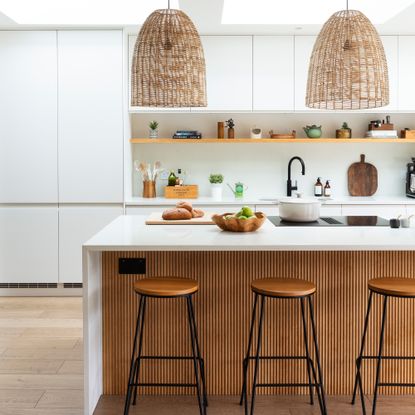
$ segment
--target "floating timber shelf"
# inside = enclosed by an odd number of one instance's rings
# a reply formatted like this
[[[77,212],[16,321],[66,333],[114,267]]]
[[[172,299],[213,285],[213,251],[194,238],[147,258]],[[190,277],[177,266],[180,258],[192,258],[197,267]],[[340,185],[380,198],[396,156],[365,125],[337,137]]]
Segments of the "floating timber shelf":
[[[330,138],[325,138],[313,139],[307,138],[285,139],[272,139],[268,138],[256,139],[245,138],[227,139],[208,138],[196,139],[178,139],[160,138],[156,139],[142,138],[133,138],[129,141],[134,144],[205,144],[209,143],[222,144],[231,144],[246,143],[253,144],[276,143],[274,144],[283,143],[402,143],[411,143],[415,144],[415,139],[385,139],[363,138],[342,139]]]

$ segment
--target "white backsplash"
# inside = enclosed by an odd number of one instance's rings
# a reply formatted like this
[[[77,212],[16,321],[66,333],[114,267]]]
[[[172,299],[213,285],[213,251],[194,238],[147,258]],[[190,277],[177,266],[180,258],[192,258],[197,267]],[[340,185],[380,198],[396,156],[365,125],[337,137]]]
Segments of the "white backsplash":
[[[285,194],[288,162],[292,156],[300,156],[306,164],[306,175],[302,176],[299,162],[293,161],[292,178],[298,181],[299,191],[311,196],[317,176],[331,181],[333,197],[347,195],[347,170],[351,163],[359,161],[361,153],[366,155],[366,161],[377,166],[379,177],[379,186],[376,194],[382,196],[403,196],[405,192],[405,181],[406,165],[415,154],[415,144],[380,143],[322,143],[240,144],[236,145],[216,144],[133,145],[133,160],[153,162],[160,159],[164,168],[169,169],[181,168],[188,173],[186,182],[190,184],[199,184],[200,196],[209,196],[210,188],[208,177],[210,173],[222,173],[225,177],[225,183],[231,184],[240,181],[248,186],[247,195],[253,197],[271,197]],[[265,133],[270,129],[280,132],[286,132],[290,129],[296,129],[299,137],[305,137],[302,126],[309,124],[323,125],[323,137],[335,137],[334,131],[346,120],[352,129],[354,137],[363,137],[369,120],[384,119],[386,115],[376,114],[316,114],[261,114],[249,113],[243,114],[136,114],[132,115],[132,137],[148,137],[147,123],[154,119],[160,122],[159,135],[164,138],[169,137],[178,129],[199,129],[205,137],[216,137],[216,122],[233,117],[236,124],[236,137],[249,138],[249,129],[253,126],[261,127]],[[411,114],[392,114],[392,120],[398,129],[406,127],[415,128],[415,117]],[[133,196],[141,196],[140,177],[134,172]],[[158,181],[158,194],[163,195],[162,188],[166,182]],[[232,196],[231,191],[225,186],[224,196]]]

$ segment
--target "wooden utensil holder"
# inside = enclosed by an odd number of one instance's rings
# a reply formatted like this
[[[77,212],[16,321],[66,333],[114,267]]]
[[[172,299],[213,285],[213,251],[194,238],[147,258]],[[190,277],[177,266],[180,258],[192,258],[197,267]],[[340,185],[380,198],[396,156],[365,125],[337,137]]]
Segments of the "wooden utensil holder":
[[[143,181],[143,198],[155,198],[156,196],[156,182],[154,181]]]

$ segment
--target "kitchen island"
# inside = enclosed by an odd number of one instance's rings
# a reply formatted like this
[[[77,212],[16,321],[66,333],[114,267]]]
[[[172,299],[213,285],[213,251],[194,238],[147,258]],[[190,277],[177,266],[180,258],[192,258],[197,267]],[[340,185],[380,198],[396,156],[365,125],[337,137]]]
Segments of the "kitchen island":
[[[317,284],[315,304],[324,378],[328,394],[350,394],[353,383],[354,369],[366,306],[368,279],[383,276],[415,278],[415,229],[391,229],[387,227],[282,227],[276,228],[268,220],[257,233],[246,234],[226,233],[211,225],[172,225],[146,226],[144,216],[121,216],[83,245],[85,375],[85,414],[91,415],[101,395],[125,394],[132,340],[137,308],[137,299],[132,288],[134,280],[151,276],[183,276],[197,279],[200,283],[200,291],[195,297],[196,317],[198,321],[202,352],[206,361],[208,394],[235,395],[240,391],[242,360],[247,341],[252,302],[249,284],[254,279],[264,277],[288,277],[308,279]],[[186,354],[188,345],[183,304],[178,301],[150,302],[144,348],[156,354]],[[284,300],[268,306],[263,353],[284,354],[302,353],[303,344],[297,305]],[[392,299],[390,305],[390,326],[384,353],[415,355],[414,328],[415,303],[410,300],[396,302]],[[179,381],[187,381],[192,374],[191,369],[171,363],[144,363],[142,374],[144,380]],[[262,363],[262,379],[274,380],[277,374],[282,381],[304,380],[305,370],[301,363]],[[395,381],[409,382],[415,378],[415,366],[409,362],[389,361],[383,365],[384,376]],[[143,258],[146,263],[145,274],[119,274],[119,258]],[[373,352],[378,339],[379,300],[375,302],[368,334],[367,351]],[[186,390],[147,388],[146,393],[186,393]],[[373,377],[373,363],[367,363],[364,380],[366,386]],[[264,389],[262,393],[297,393],[302,391],[286,389],[277,391]],[[387,393],[412,393],[409,389],[388,388]]]

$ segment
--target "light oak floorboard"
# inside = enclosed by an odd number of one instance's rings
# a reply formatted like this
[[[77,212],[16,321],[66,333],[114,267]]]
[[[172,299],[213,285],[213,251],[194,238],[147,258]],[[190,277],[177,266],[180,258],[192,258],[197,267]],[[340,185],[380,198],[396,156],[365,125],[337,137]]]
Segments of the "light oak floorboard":
[[[66,360],[63,364],[58,371],[59,374],[83,374],[83,361],[79,360]]]
[[[0,408],[34,408],[42,396],[46,392],[43,390],[37,390],[15,389],[0,389]]]
[[[56,374],[60,370],[64,363],[64,360],[44,360],[22,359],[8,359],[0,358],[0,374]]]
[[[37,404],[35,408],[41,408],[50,409],[54,408],[61,409],[75,409],[82,410],[83,406],[83,390],[53,390],[55,391],[48,390],[41,398]]]

